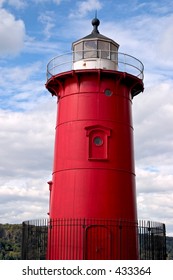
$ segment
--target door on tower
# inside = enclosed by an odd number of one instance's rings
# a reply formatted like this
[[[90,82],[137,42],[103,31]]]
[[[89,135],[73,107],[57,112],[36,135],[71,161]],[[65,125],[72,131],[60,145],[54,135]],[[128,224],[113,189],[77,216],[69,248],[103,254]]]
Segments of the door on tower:
[[[85,259],[90,260],[110,260],[111,258],[111,233],[109,229],[105,226],[97,225],[92,225],[85,228],[85,250],[84,255],[85,253]]]

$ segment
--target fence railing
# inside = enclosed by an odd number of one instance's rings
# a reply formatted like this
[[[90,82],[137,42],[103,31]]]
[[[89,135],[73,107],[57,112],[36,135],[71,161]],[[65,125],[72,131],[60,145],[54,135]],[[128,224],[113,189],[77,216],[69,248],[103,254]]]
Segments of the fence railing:
[[[98,221],[98,220],[93,221],[84,219],[56,219],[52,220],[46,219],[40,220],[24,221],[23,223],[22,260],[32,260],[47,259],[48,247],[53,246],[51,250],[57,251],[61,259],[92,259],[93,249],[92,250],[93,244],[90,244],[91,236],[90,237],[91,231],[86,231],[86,228],[92,228],[92,235],[94,229],[94,242],[97,243],[102,242],[102,247],[105,247],[101,257],[107,259],[111,259],[111,248],[113,243],[118,248],[119,254],[115,259],[123,259],[123,254],[127,255],[125,251],[130,251],[133,245],[133,241],[131,239],[131,233],[135,231],[137,232],[139,256],[139,259],[144,260],[162,260],[166,259],[166,232],[164,224],[154,222],[139,220],[137,224],[125,223],[125,222],[109,220]],[[71,250],[66,256],[62,257],[65,247]],[[50,233],[56,234],[56,239],[49,240],[50,238]],[[83,240],[80,245],[80,249],[73,249],[78,247],[77,243],[79,239]],[[106,241],[105,233],[108,229],[109,233]],[[81,238],[85,231],[85,240]],[[100,225],[100,227],[95,226],[96,223]],[[111,232],[117,233],[111,236]],[[81,252],[86,255],[81,256]],[[87,254],[85,249],[87,245]],[[102,239],[100,242],[100,235]]]
[[[95,50],[93,54],[91,51],[79,51],[66,53],[55,57],[51,60],[50,61],[47,66],[47,79],[48,81],[51,77],[56,75],[62,72],[70,71],[75,69],[75,64],[76,64],[81,61],[85,62],[89,61],[93,62],[89,64],[91,68],[101,68],[105,65],[110,65],[110,69],[112,67],[118,71],[122,72],[126,72],[137,77],[143,80],[144,74],[143,75],[144,70],[144,66],[141,61],[134,57],[130,55],[114,51],[106,50]],[[94,61],[98,63],[94,64]],[[81,68],[82,70],[82,65]]]

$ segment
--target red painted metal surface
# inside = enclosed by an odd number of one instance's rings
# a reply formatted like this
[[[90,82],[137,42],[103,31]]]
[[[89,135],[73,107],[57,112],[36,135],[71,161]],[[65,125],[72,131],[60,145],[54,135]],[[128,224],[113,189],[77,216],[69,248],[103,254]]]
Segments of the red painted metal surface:
[[[95,219],[102,220],[107,219],[129,221],[135,226],[122,234],[124,251],[120,252],[118,245],[114,245],[114,237],[118,235],[117,229],[110,232],[110,228],[96,223],[88,225],[87,233],[85,232],[85,249],[87,252],[84,258],[91,259],[116,259],[121,255],[125,259],[137,259],[138,255],[136,225],[137,217],[134,161],[132,116],[131,112],[132,102],[131,92],[135,93],[135,88],[143,87],[142,80],[132,75],[122,72],[107,70],[94,69],[92,70],[78,70],[65,72],[54,76],[47,82],[46,87],[50,92],[58,97],[58,107],[55,142],[53,174],[50,190],[50,210],[49,214],[51,219]],[[68,251],[68,247],[81,248],[80,244],[84,239],[82,232],[81,239],[75,240],[75,228],[73,234],[66,234],[67,241],[63,239],[65,228],[61,227],[61,242],[59,239],[59,233],[52,231],[50,226],[48,253],[48,259],[74,259],[74,257],[63,257],[63,254],[54,249],[61,243],[61,249]],[[101,252],[99,248],[107,246],[106,255]],[[95,236],[99,233],[100,237],[95,245]],[[79,259],[83,259],[83,253],[77,254]],[[131,243],[131,254],[129,254],[129,239]],[[98,252],[93,258],[93,250]],[[70,239],[70,242],[74,245],[68,245]],[[110,253],[112,249],[114,252]]]

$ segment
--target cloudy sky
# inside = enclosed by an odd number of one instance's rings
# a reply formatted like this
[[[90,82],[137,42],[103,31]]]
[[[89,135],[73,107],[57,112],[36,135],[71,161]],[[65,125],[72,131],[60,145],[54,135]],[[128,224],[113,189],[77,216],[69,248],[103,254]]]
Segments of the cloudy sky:
[[[173,83],[173,2],[169,0],[83,0],[79,1],[69,0],[0,0],[0,223],[20,223],[25,220],[47,217],[49,192],[47,183],[51,178],[52,169],[56,112],[56,99],[45,88],[47,63],[55,56],[71,50],[71,43],[76,40],[89,34],[92,29],[91,23],[96,11],[101,23],[99,27],[100,33],[111,38],[120,44],[119,51],[130,54],[141,60],[145,67],[145,91],[133,99],[133,115],[136,165],[138,213],[139,219],[144,219],[166,223],[167,235],[173,236],[173,97],[172,93]]]

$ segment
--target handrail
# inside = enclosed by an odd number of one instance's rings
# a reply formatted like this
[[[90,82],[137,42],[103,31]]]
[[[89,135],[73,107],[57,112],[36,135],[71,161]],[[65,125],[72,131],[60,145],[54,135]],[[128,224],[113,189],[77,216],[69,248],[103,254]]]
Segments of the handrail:
[[[124,72],[128,73],[137,77],[142,80],[143,80],[144,76],[144,66],[142,62],[136,58],[130,55],[123,53],[114,51],[106,50],[95,50],[93,51],[82,51],[70,52],[57,56],[50,60],[47,66],[47,80],[48,80],[52,77],[62,72],[64,72],[72,70],[75,62],[82,61],[82,60],[87,61],[94,59],[92,60],[105,60],[110,61],[116,64],[117,66],[117,71]]]

